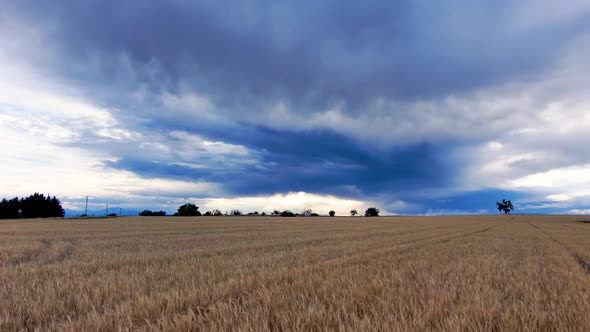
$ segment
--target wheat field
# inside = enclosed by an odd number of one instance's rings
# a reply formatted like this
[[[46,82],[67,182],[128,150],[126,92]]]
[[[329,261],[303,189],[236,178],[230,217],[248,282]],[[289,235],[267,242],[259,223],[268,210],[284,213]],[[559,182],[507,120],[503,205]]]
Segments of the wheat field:
[[[589,330],[590,323],[590,223],[584,223],[584,218],[569,216],[500,216],[350,218],[206,217],[135,217],[87,220],[0,220],[0,330],[66,330],[77,331],[146,330],[336,331],[401,330],[548,331]]]

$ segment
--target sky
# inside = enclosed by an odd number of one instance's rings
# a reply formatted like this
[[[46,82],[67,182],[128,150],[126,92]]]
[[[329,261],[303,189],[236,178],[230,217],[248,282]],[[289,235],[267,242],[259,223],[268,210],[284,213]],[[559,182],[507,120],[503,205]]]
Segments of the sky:
[[[14,197],[39,192],[58,196],[69,213],[82,210],[87,195],[92,209],[108,204],[126,209],[175,211],[181,203],[196,203],[202,211],[239,209],[244,212],[310,208],[321,215],[333,209],[340,216],[375,205],[385,214],[458,214],[495,213],[495,201],[511,198],[518,213],[590,214],[590,2],[579,0],[559,1],[357,1],[341,0],[311,1],[139,1],[39,1],[23,0],[0,2],[0,161],[0,197]]]

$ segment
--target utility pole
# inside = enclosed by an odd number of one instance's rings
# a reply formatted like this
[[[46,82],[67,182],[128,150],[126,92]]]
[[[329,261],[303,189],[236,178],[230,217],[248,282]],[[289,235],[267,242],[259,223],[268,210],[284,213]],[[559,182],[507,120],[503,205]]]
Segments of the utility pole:
[[[109,208],[108,205],[108,201],[106,204],[106,212],[105,216],[108,216],[108,212]]]
[[[87,216],[88,201],[88,195],[86,198],[85,211],[84,215],[87,217],[88,215]]]
[[[121,213],[122,210],[120,206],[119,211],[119,216],[122,216],[122,211]]]

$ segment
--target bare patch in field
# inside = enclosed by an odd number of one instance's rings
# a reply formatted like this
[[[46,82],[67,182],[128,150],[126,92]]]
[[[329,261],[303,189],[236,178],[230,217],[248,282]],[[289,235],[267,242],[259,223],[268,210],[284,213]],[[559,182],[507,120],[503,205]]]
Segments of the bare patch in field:
[[[588,260],[578,255],[574,255],[574,256],[580,265],[585,271],[586,273],[590,273],[590,260]]]

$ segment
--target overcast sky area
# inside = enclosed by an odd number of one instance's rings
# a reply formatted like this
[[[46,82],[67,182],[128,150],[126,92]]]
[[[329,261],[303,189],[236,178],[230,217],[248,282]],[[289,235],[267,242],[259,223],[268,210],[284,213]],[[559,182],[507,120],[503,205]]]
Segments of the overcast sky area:
[[[333,209],[340,216],[375,205],[387,214],[446,214],[495,213],[495,202],[504,198],[512,199],[517,213],[590,213],[590,4],[586,1],[348,1],[111,1],[17,1],[0,2],[0,160],[0,197],[21,196],[39,192],[58,196],[67,210],[83,210],[85,197],[90,196],[90,208],[102,208],[105,203],[131,210],[174,210],[186,201],[196,203],[202,211],[239,209],[244,212],[310,208],[322,215]]]

